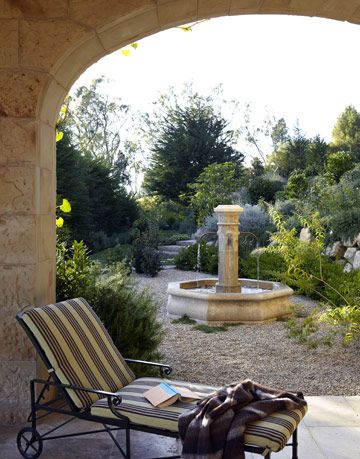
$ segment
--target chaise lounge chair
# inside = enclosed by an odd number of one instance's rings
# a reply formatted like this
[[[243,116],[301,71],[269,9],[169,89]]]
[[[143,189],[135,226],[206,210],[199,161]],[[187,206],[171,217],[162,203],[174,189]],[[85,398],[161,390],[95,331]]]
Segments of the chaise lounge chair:
[[[83,435],[98,432],[107,432],[113,440],[123,457],[127,459],[131,458],[130,435],[131,430],[135,430],[177,438],[178,434],[178,418],[181,413],[192,408],[192,403],[179,403],[163,408],[154,408],[143,396],[144,391],[158,384],[171,374],[171,367],[160,363],[146,362],[123,358],[96,314],[84,299],[78,298],[43,307],[31,309],[17,315],[17,319],[28,335],[47,368],[49,375],[47,380],[35,379],[30,382],[31,411],[28,421],[31,425],[20,430],[17,437],[17,444],[20,454],[26,459],[36,459],[42,452],[44,441],[73,435],[52,435],[55,431],[71,420],[78,418],[87,421],[98,422],[104,427],[100,430],[88,430],[75,435]],[[272,452],[280,451],[287,443],[292,435],[292,459],[297,459],[297,426],[305,414],[305,409],[279,412],[273,414],[265,419],[248,424],[245,433],[245,451],[261,454],[269,459]],[[42,434],[38,431],[37,420],[53,412],[70,416],[69,420]],[[162,378],[150,377],[136,378],[128,364],[140,363],[157,367]],[[166,381],[187,387],[201,396],[206,396],[216,389],[213,387],[165,379]],[[120,446],[113,432],[125,428],[125,447]],[[51,387],[55,387],[57,394],[52,400],[46,401],[45,394]]]

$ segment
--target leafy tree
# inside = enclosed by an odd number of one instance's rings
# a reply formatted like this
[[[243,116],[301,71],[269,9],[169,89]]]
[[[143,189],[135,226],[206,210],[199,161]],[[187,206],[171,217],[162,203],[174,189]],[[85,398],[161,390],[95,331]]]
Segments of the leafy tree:
[[[338,118],[332,133],[333,137],[333,144],[337,147],[343,150],[347,150],[351,152],[359,161],[360,159],[360,113],[351,105],[346,107],[344,111]]]
[[[130,109],[128,105],[122,104],[121,100],[110,97],[101,92],[101,86],[104,82],[104,78],[103,77],[93,80],[89,87],[82,86],[76,90],[75,97],[70,101],[68,117],[66,121],[71,130],[74,146],[83,154],[89,155],[93,159],[100,159],[109,163],[112,168],[112,174],[116,176],[118,180],[124,183],[129,181],[128,166],[128,157],[124,154],[125,150],[124,141],[120,133],[124,127],[128,119]]]
[[[311,139],[306,150],[305,165],[305,172],[307,176],[314,176],[322,173],[327,156],[329,152],[329,146],[326,141],[318,135]]]
[[[259,158],[255,157],[252,161],[251,163],[250,174],[253,177],[258,177],[264,175],[265,171],[265,168],[262,162]]]
[[[150,167],[146,170],[144,180],[144,188],[151,193],[157,194],[167,199],[178,201],[180,195],[187,192],[189,183],[193,183],[205,167],[213,163],[233,162],[240,168],[243,161],[243,155],[234,148],[235,133],[227,128],[227,122],[215,109],[211,98],[206,98],[194,92],[192,97],[188,97],[185,105],[181,105],[181,101],[175,97],[173,101],[163,99],[151,130],[152,136]]]
[[[248,192],[250,199],[251,204],[257,204],[260,199],[264,200],[267,202],[273,202],[275,198],[275,194],[283,189],[283,183],[276,181],[271,180],[262,175],[251,180],[248,187]]]
[[[354,163],[353,158],[351,152],[341,151],[337,151],[339,152],[330,153],[327,158],[327,161],[325,165],[326,176],[328,179],[329,183],[338,183],[342,175],[354,167]]]
[[[310,141],[300,132],[293,138],[292,138],[285,143],[281,144],[277,150],[273,152],[268,161],[270,168],[271,169],[277,172],[284,177],[289,177],[292,172],[296,169],[303,170],[306,166],[307,151],[309,147]]]
[[[271,137],[273,144],[273,148],[275,152],[278,149],[280,145],[288,141],[289,139],[288,129],[284,118],[280,118],[273,127],[271,133]]]
[[[296,170],[291,173],[288,182],[285,188],[285,194],[286,198],[290,199],[294,198],[299,199],[304,195],[308,187],[308,181],[306,176],[304,172]]]
[[[237,168],[234,163],[227,162],[220,164],[214,163],[204,168],[194,183],[189,185],[190,190],[194,192],[190,199],[190,204],[195,212],[197,222],[199,226],[203,224],[206,217],[212,215],[214,207],[220,204],[232,204],[231,194],[240,186]]]
[[[101,158],[92,158],[88,155],[83,155],[71,144],[68,130],[63,128],[64,135],[61,141],[57,142],[57,191],[59,198],[66,197],[72,203],[72,213],[66,216],[67,222],[65,231],[69,233],[67,239],[83,240],[93,249],[101,249],[114,243],[109,238],[129,229],[137,216],[137,206],[134,199],[118,181],[117,177],[112,174],[112,168],[106,160]],[[99,244],[100,235],[102,240]]]

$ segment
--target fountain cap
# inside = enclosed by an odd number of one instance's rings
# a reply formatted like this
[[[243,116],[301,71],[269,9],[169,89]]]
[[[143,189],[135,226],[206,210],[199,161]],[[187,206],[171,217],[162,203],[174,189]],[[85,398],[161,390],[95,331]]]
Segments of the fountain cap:
[[[214,210],[215,213],[235,213],[239,214],[245,210],[241,207],[237,205],[218,205]]]

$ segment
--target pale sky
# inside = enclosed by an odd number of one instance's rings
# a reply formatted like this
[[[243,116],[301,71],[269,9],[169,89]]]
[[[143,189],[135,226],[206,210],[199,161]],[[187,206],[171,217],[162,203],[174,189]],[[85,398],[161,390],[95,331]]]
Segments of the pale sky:
[[[289,127],[293,126],[297,118],[305,134],[310,137],[318,133],[329,141],[331,137],[331,132],[336,119],[346,106],[352,104],[360,111],[360,61],[359,57],[360,41],[360,26],[324,19],[287,16],[250,15],[213,19],[199,24],[186,33],[179,29],[171,29],[140,40],[138,49],[131,52],[130,56],[125,57],[118,51],[102,59],[88,69],[73,86],[88,84],[93,79],[103,75],[114,81],[108,86],[108,91],[136,109],[147,110],[153,101],[170,86],[181,87],[183,82],[192,80],[201,93],[206,94],[215,86],[223,84],[225,98],[238,100],[242,104],[250,102],[260,121],[264,116],[266,109],[277,117],[284,117]]]

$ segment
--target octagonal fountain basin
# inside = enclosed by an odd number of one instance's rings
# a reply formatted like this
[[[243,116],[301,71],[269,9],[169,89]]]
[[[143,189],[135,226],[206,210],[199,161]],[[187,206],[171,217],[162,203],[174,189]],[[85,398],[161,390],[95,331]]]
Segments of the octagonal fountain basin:
[[[289,297],[294,293],[291,288],[281,283],[240,278],[239,282],[241,286],[241,293],[215,293],[215,285],[218,279],[201,279],[193,281],[187,281],[168,283],[168,294],[167,313],[170,318],[178,318],[186,315],[200,323],[229,323],[233,322],[237,323],[252,324],[268,322],[291,315]]]

